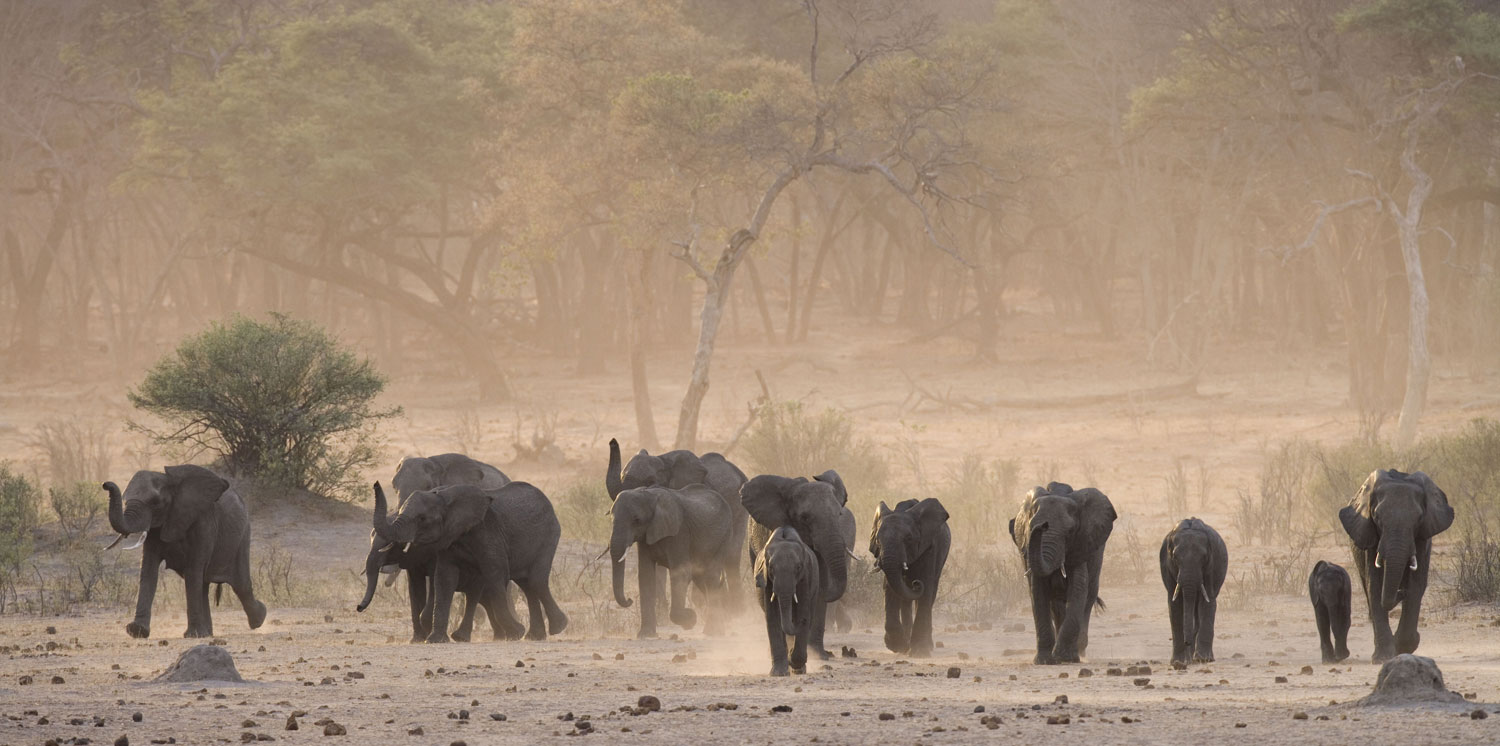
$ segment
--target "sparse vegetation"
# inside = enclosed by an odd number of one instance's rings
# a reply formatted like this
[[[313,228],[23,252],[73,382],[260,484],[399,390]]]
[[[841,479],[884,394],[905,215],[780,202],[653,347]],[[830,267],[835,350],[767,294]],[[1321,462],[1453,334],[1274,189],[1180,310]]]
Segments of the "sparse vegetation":
[[[112,459],[108,431],[101,427],[81,424],[75,420],[51,420],[40,424],[30,440],[30,446],[46,459],[48,481],[52,486],[71,485],[77,482],[97,482],[108,478]]]
[[[817,414],[809,413],[800,401],[766,403],[760,408],[755,423],[740,443],[747,466],[754,473],[810,476],[831,468],[839,471],[851,491],[877,489],[884,486],[888,479],[888,467],[871,441],[855,435],[852,420],[843,413],[829,408]]]
[[[30,559],[33,549],[32,531],[38,522],[37,509],[40,493],[36,486],[23,475],[13,472],[8,464],[0,464],[0,612],[6,609],[7,597],[13,605],[17,598],[16,585],[25,563]]]
[[[66,543],[72,543],[92,533],[96,524],[104,515],[107,508],[107,498],[94,482],[74,482],[60,486],[49,487],[48,501],[53,513],[56,517]]]
[[[166,427],[136,424],[158,442],[213,453],[231,473],[253,476],[271,484],[351,499],[364,494],[362,470],[375,462],[379,440],[373,427],[379,421],[399,414],[400,408],[382,409],[373,404],[386,383],[383,376],[328,334],[312,324],[274,313],[266,323],[238,316],[226,323],[213,323],[206,331],[183,342],[173,354],[158,362],[129,398],[133,405],[166,421]]]

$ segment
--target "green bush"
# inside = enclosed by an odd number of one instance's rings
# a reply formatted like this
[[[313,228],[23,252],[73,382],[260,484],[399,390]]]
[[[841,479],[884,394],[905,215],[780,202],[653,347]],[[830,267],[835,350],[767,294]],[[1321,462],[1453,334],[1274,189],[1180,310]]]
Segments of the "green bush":
[[[805,411],[800,401],[764,403],[758,411],[755,423],[745,437],[742,445],[751,473],[777,474],[787,476],[810,476],[832,468],[838,470],[850,490],[879,488],[887,483],[888,468],[872,441],[854,435],[853,422],[843,413],[829,408],[815,415]]]
[[[378,443],[373,427],[378,420],[399,414],[400,408],[378,409],[373,403],[386,381],[372,366],[316,326],[274,313],[266,323],[238,316],[226,323],[213,323],[206,331],[183,342],[174,354],[158,362],[129,398],[132,404],[165,420],[170,427],[159,431],[137,425],[157,441],[212,452],[230,472],[324,495],[354,497],[363,494],[361,469],[376,460]]]
[[[37,508],[40,496],[40,490],[22,475],[11,471],[8,465],[0,463],[0,611],[5,607],[6,589],[10,587],[13,598],[15,581],[26,561],[31,557],[33,549],[32,533],[38,522]]]
[[[75,482],[68,486],[55,486],[48,489],[49,504],[57,518],[65,539],[70,543],[91,533],[95,523],[104,515],[107,508],[107,499],[96,483]]]

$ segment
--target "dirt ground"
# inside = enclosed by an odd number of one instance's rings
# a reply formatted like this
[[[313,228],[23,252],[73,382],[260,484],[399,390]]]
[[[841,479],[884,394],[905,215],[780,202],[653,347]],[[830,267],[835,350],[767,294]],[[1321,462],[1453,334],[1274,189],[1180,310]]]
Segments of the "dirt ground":
[[[1034,667],[1030,612],[1020,606],[985,620],[953,618],[939,597],[936,657],[913,661],[883,650],[879,619],[864,615],[850,635],[828,634],[829,646],[852,645],[858,656],[812,665],[808,675],[771,680],[762,622],[748,613],[727,638],[707,638],[697,628],[657,642],[631,639],[635,609],[592,611],[563,604],[576,623],[550,641],[409,645],[403,602],[385,590],[369,615],[355,614],[368,535],[368,505],[317,509],[253,507],[257,555],[273,544],[294,558],[291,573],[318,576],[326,587],[313,603],[272,606],[266,626],[251,632],[231,604],[215,611],[215,630],[249,684],[151,684],[193,642],[179,637],[186,624],[178,587],[163,581],[150,640],[132,640],[123,632],[132,607],[82,608],[67,616],[0,615],[0,744],[112,742],[124,733],[133,742],[232,743],[262,734],[283,742],[324,742],[324,718],[342,725],[353,743],[511,743],[574,735],[586,719],[597,737],[656,743],[939,743],[1010,737],[1024,742],[1197,743],[1218,739],[1264,743],[1500,742],[1500,718],[1471,719],[1471,709],[1499,712],[1500,684],[1494,609],[1452,605],[1437,572],[1424,616],[1420,653],[1437,659],[1452,689],[1475,696],[1476,705],[1456,710],[1362,710],[1343,705],[1368,693],[1376,675],[1363,602],[1357,598],[1350,662],[1320,665],[1310,605],[1301,595],[1273,596],[1221,609],[1215,662],[1172,672],[1164,590],[1150,581],[1101,589],[1110,609],[1095,618],[1084,664]],[[842,409],[887,453],[895,481],[911,489],[916,465],[936,479],[968,453],[1022,461],[1024,488],[1050,468],[1077,486],[1093,481],[1112,497],[1125,527],[1136,527],[1152,548],[1178,516],[1166,515],[1163,477],[1181,460],[1208,476],[1208,499],[1195,512],[1226,534],[1233,564],[1255,563],[1277,547],[1243,546],[1228,528],[1236,490],[1253,491],[1265,447],[1291,437],[1340,442],[1357,432],[1337,349],[1299,354],[1253,342],[1208,361],[1194,395],[1154,399],[1124,394],[1180,381],[1184,375],[1147,366],[1138,343],[1103,344],[1040,321],[1016,325],[999,364],[974,364],[960,341],[913,341],[907,332],[886,328],[826,330],[804,348],[769,347],[729,337],[718,352],[702,439],[722,445],[743,421],[763,370],[775,397]],[[514,404],[478,405],[472,385],[428,371],[398,373],[388,394],[407,414],[387,427],[389,464],[371,478],[388,479],[400,455],[459,448],[464,418],[479,424],[468,450],[553,493],[584,475],[601,476],[609,437],[633,447],[635,429],[627,375],[577,376],[565,361],[516,358],[512,370],[520,396]],[[129,413],[123,394],[129,382],[104,383],[95,371],[70,367],[0,384],[0,451],[28,458],[27,433],[41,421],[72,416],[116,423]],[[1438,364],[1423,430],[1435,433],[1500,410],[1493,374],[1480,380]],[[682,351],[652,359],[653,400],[664,439],[670,435],[688,356]],[[553,421],[563,461],[514,464],[511,441]],[[120,436],[113,470],[122,483],[137,466]],[[563,550],[571,557],[593,557],[603,545],[573,539]],[[660,698],[661,712],[628,714],[644,694]],[[1347,550],[1331,539],[1319,556],[1348,565]],[[950,404],[917,401],[909,379]],[[1048,403],[1043,407],[989,406],[1018,400]],[[553,576],[563,598],[571,570]],[[1450,561],[1439,538],[1435,569]],[[1145,665],[1151,673],[1108,674]],[[299,730],[284,730],[294,711]]]

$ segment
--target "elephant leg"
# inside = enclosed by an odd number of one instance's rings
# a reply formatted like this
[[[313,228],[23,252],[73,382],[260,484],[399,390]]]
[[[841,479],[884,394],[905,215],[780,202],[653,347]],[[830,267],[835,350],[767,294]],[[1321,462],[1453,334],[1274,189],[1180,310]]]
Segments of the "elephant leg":
[[[808,656],[808,635],[806,629],[795,635],[789,661],[792,672],[798,674],[806,674],[806,667]]]
[[[1080,658],[1078,646],[1082,618],[1089,613],[1088,605],[1091,601],[1088,597],[1088,570],[1086,565],[1082,565],[1068,578],[1068,582],[1062,622],[1058,630],[1053,656],[1059,662],[1079,662]]]
[[[931,657],[934,644],[932,630],[932,611],[935,599],[932,589],[924,589],[924,593],[915,603],[915,613],[912,626],[910,653],[913,657]]]
[[[1416,652],[1420,642],[1419,622],[1422,599],[1421,592],[1409,590],[1405,599],[1402,603],[1402,611],[1394,637],[1395,651],[1398,655]]]
[[[547,624],[542,601],[540,594],[528,585],[521,588],[528,607],[528,626],[525,637],[531,640],[545,640],[547,636]]]
[[[1388,615],[1381,607],[1379,578],[1372,572],[1367,593],[1367,606],[1373,634],[1375,649],[1372,655],[1372,663],[1382,663],[1395,656],[1395,645]],[[1403,603],[1403,613],[1405,608]]]
[[[817,598],[813,599],[811,611],[811,625],[810,638],[808,642],[808,647],[813,655],[822,660],[830,660],[835,656],[826,649],[824,642],[825,636],[827,602],[823,600],[820,592]]]
[[[841,633],[847,633],[852,630],[853,624],[852,616],[848,613],[848,604],[841,601],[834,604],[832,613],[835,623],[835,629]]]
[[[407,571],[409,601],[413,631],[411,643],[423,642],[431,631],[430,619],[427,615],[428,593],[428,579],[424,571],[412,569]]]
[[[161,559],[154,549],[152,543],[144,544],[139,580],[138,595],[135,616],[132,622],[127,624],[126,631],[132,638],[143,639],[149,637],[152,608],[161,564]]]
[[[1334,662],[1340,662],[1348,658],[1350,654],[1347,645],[1347,639],[1352,617],[1352,609],[1346,605],[1335,608],[1331,613],[1332,617],[1332,632],[1334,639]]]
[[[1192,659],[1195,662],[1214,662],[1213,644],[1215,632],[1216,602],[1211,602],[1205,597],[1200,597],[1198,608],[1198,627]]]
[[[637,635],[638,639],[653,639],[657,637],[656,622],[659,584],[657,578],[658,574],[654,561],[644,552],[639,552],[637,565],[638,573],[638,585],[641,622]],[[644,548],[644,542],[639,547]]]
[[[1318,602],[1314,607],[1316,624],[1320,641],[1321,661],[1326,664],[1338,662],[1335,656],[1334,646],[1331,635],[1331,616],[1329,608]]]
[[[670,602],[671,598],[669,584],[670,571],[665,568],[660,568],[655,572],[654,581],[656,592],[654,598],[656,599],[658,616],[666,614],[670,620]]]
[[[231,587],[245,612],[250,629],[257,629],[263,624],[267,611],[265,605],[254,597],[248,554],[248,542],[243,548],[235,569],[234,578],[231,583]]]
[[[693,584],[702,592],[703,600],[696,606],[704,610],[704,633],[710,636],[721,636],[725,633],[724,612],[727,601],[719,573],[694,573]]]
[[[459,569],[451,563],[440,560],[435,564],[432,581],[432,590],[429,594],[432,611],[432,625],[426,643],[448,643],[450,639],[447,631],[452,603],[458,582]]]
[[[465,642],[471,641],[477,607],[479,607],[481,594],[477,592],[465,592],[464,597],[464,610],[458,628],[451,633],[451,640]]]
[[[776,601],[767,599],[765,603],[765,618],[772,664],[770,676],[777,677],[788,676],[790,672],[786,635],[782,627],[780,619],[779,605]],[[805,663],[805,639],[803,645],[803,654]]]
[[[186,594],[188,625],[184,637],[189,638],[211,637],[213,634],[210,608],[208,600],[209,584],[206,579],[206,568],[200,567],[191,568],[184,576],[184,583]]]
[[[671,568],[668,573],[670,582],[671,600],[669,617],[671,621],[684,629],[691,629],[697,622],[697,614],[686,606],[687,595],[690,587],[691,573],[687,568]]]
[[[1042,580],[1033,578],[1031,594],[1033,618],[1037,647],[1034,664],[1039,665],[1048,665],[1058,663],[1053,656],[1055,637],[1052,614],[1052,606],[1047,587]]]
[[[539,599],[547,618],[547,633],[553,636],[559,635],[568,627],[569,618],[558,605],[551,594],[549,571],[541,573],[531,581],[536,595]]]
[[[1169,599],[1169,614],[1172,637],[1172,655],[1171,660],[1174,665],[1187,664],[1189,657],[1189,643],[1184,639],[1183,620],[1183,608],[1184,602],[1181,598]]]
[[[902,600],[894,589],[885,588],[885,632],[884,641],[887,648],[893,653],[904,654],[908,651],[910,643],[908,635],[901,622]]]

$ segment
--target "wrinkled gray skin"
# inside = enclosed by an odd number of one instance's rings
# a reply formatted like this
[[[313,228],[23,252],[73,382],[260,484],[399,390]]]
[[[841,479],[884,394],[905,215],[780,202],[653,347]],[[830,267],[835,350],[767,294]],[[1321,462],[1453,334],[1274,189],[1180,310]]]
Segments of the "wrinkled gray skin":
[[[846,604],[841,601],[828,602],[825,614],[829,624],[839,633],[847,633],[853,628],[853,621],[850,615]],[[857,533],[856,519],[846,504],[843,508],[840,518],[839,530],[850,555],[850,562],[855,562],[852,555]]]
[[[609,552],[612,562],[612,586],[617,604],[629,608],[634,602],[624,594],[624,562],[626,552],[633,543],[638,549],[638,591],[641,597],[639,639],[656,638],[656,602],[658,565],[669,572],[671,621],[687,630],[697,623],[697,614],[686,606],[688,583],[698,588],[709,601],[709,608],[726,602],[728,574],[737,567],[739,547],[732,544],[733,512],[717,492],[699,483],[682,489],[650,487],[625,490],[617,494],[611,509],[613,524]],[[724,621],[713,613],[707,620],[707,633],[718,634]]]
[[[1218,532],[1195,516],[1182,521],[1166,535],[1161,546],[1159,558],[1161,576],[1168,595],[1173,643],[1172,664],[1180,667],[1192,662],[1210,662],[1214,660],[1213,645],[1217,604],[1216,600],[1227,574],[1227,547]]]
[[[138,471],[130,481],[123,495],[113,481],[101,485],[109,495],[109,524],[123,538],[131,533],[145,532],[136,613],[125,629],[134,638],[147,638],[150,634],[151,611],[161,563],[185,579],[188,623],[185,638],[212,637],[213,628],[208,598],[209,583],[229,584],[244,608],[251,630],[262,626],[267,608],[253,596],[249,559],[250,523],[245,503],[227,481],[207,469],[194,465],[167,466],[164,472]]]
[[[741,583],[738,553],[746,538],[747,515],[740,503],[740,488],[748,480],[741,470],[719,453],[706,453],[700,457],[687,450],[676,450],[653,455],[642,449],[622,467],[620,447],[615,438],[609,444],[609,459],[605,481],[608,494],[613,501],[621,491],[646,487],[660,487],[680,489],[696,484],[705,485],[719,494],[730,507],[733,515],[733,530],[729,541],[735,547],[736,557],[729,577],[730,591],[727,601],[736,609],[742,600],[740,589]],[[660,603],[666,600],[665,577],[658,577],[656,598]]]
[[[1097,594],[1105,547],[1117,515],[1106,495],[1093,487],[1074,490],[1070,485],[1055,482],[1029,490],[1016,517],[1010,521],[1010,533],[1021,553],[1028,577],[1037,639],[1036,665],[1078,662],[1086,652],[1091,611],[1094,606],[1105,607]]]
[[[497,636],[519,636],[520,624],[513,619],[506,595],[509,582],[515,582],[526,596],[530,613],[529,639],[544,640],[549,630],[555,635],[567,627],[567,617],[556,604],[550,592],[550,571],[561,532],[552,504],[540,490],[524,482],[512,482],[497,490],[484,490],[474,485],[460,485],[413,493],[393,520],[388,516],[385,495],[378,482],[375,486],[374,533],[389,544],[410,544],[408,552],[433,555],[433,625],[427,643],[447,642],[448,613],[462,577],[468,576],[493,619],[500,617],[502,624],[494,625]]]
[[[1444,492],[1423,472],[1404,473],[1394,470],[1379,470],[1372,472],[1348,506],[1341,509],[1338,515],[1351,540],[1353,557],[1367,601],[1375,645],[1372,662],[1381,663],[1401,653],[1413,653],[1420,643],[1419,622],[1421,603],[1427,587],[1433,538],[1450,527],[1455,517]],[[1399,625],[1393,637],[1388,614],[1399,603],[1402,607]]]
[[[885,577],[885,644],[890,651],[915,657],[930,657],[933,649],[932,613],[941,577],[951,545],[951,531],[947,524],[949,514],[938,499],[902,500],[893,511],[882,501],[878,507],[872,527],[870,550],[878,569]]]
[[[510,479],[495,467],[462,454],[446,453],[428,457],[409,457],[402,460],[392,481],[398,500],[398,510],[415,492],[430,491],[445,486],[467,484],[476,485],[484,489],[498,489],[509,483]],[[434,606],[432,594],[433,557],[429,554],[411,554],[398,547],[387,553],[375,551],[386,544],[372,534],[370,554],[367,558],[367,573],[372,565],[378,566],[382,572],[396,573],[406,569],[413,630],[411,643],[423,642],[431,635]],[[455,630],[453,640],[469,640],[473,619],[481,598],[470,594],[471,583],[467,577],[462,577],[458,589],[466,596],[465,612],[459,629]],[[491,625],[497,635],[518,636],[517,628],[503,629],[504,621],[490,614]],[[388,582],[396,581],[393,573]],[[361,606],[369,605],[368,597]]]
[[[1338,663],[1348,658],[1347,637],[1352,619],[1352,582],[1346,570],[1339,565],[1320,560],[1315,565],[1308,579],[1309,596],[1313,605],[1320,642],[1323,663]]]
[[[819,561],[821,597],[814,607],[814,627],[810,640],[812,653],[825,660],[833,657],[824,647],[826,604],[841,598],[846,590],[849,552],[842,533],[843,517],[847,495],[843,482],[836,472],[830,470],[814,479],[761,475],[749,480],[741,489],[741,502],[755,523],[751,528],[750,541],[752,546],[764,546],[772,530],[789,525],[814,551]]]
[[[787,676],[791,673],[806,674],[807,644],[813,625],[813,600],[821,596],[817,557],[791,527],[784,526],[773,532],[764,546],[754,567],[755,582],[761,606],[764,612],[772,662],[770,676]],[[792,649],[788,652],[787,637],[794,638]]]

